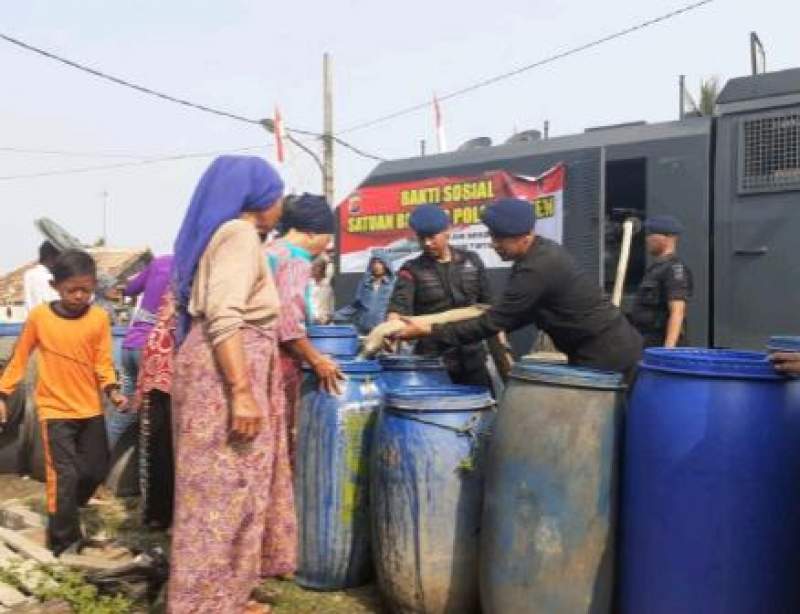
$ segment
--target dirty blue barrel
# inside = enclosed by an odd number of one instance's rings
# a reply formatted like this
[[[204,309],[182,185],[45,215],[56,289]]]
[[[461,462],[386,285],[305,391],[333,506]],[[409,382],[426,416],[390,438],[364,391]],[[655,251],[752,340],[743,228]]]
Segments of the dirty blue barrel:
[[[413,355],[384,355],[378,359],[383,370],[381,379],[387,389],[400,388],[411,386],[431,386],[453,384],[441,359],[437,357]]]
[[[481,538],[481,600],[485,614],[549,614],[610,613],[613,584],[618,457],[625,388],[621,374],[556,364],[524,361],[514,366],[499,409],[487,460],[486,491]]]
[[[321,352],[325,354],[337,357],[350,357],[354,356],[358,353],[359,343],[358,333],[354,327],[349,325],[312,325],[307,327],[307,335],[311,343]]]
[[[376,430],[371,461],[370,480],[374,556],[379,586],[390,611],[412,614],[467,614],[480,612],[478,588],[478,544],[483,493],[482,453],[494,414],[492,398],[486,388],[451,385],[389,390]]]
[[[627,419],[622,508],[622,575],[619,610],[626,614],[674,614],[681,611],[708,614],[751,614],[800,612],[800,488],[800,381],[776,375],[764,353],[695,349],[659,349],[647,349],[630,402]]]
[[[297,438],[295,488],[299,535],[299,559],[295,582],[304,587],[319,590],[336,590],[363,585],[371,579],[368,473],[369,453],[374,424],[384,395],[377,381],[381,368],[376,361],[345,361],[338,362],[347,379],[341,395],[331,395],[318,389],[316,378],[311,375],[304,380]]]

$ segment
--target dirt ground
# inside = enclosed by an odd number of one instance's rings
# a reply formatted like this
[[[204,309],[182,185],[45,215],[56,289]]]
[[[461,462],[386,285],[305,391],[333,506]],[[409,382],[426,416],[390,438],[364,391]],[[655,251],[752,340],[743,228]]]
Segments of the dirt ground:
[[[305,590],[289,581],[268,580],[261,588],[260,596],[271,604],[274,614],[378,614],[383,612],[378,593],[373,585],[341,592],[318,592]],[[168,538],[165,534],[144,530],[139,525],[137,515],[137,500],[106,498],[102,504],[91,508],[88,517],[84,519],[90,532],[101,531],[116,538],[125,545],[136,547],[158,544],[168,548]],[[23,498],[32,509],[44,510],[44,485],[32,479],[24,479],[14,475],[0,475],[0,501]],[[152,614],[157,614],[163,610],[157,607],[149,610]]]

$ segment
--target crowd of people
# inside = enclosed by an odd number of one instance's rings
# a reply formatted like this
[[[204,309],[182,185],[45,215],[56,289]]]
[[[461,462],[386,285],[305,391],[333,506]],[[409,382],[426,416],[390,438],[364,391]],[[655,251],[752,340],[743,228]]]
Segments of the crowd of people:
[[[631,319],[609,302],[593,279],[581,271],[564,247],[536,234],[534,210],[527,201],[507,197],[488,204],[482,217],[499,257],[514,264],[500,299],[493,302],[485,266],[476,253],[450,245],[450,217],[436,205],[420,205],[409,218],[422,252],[396,270],[379,254],[371,259],[351,304],[334,311],[326,262],[320,258],[334,234],[335,216],[325,198],[309,194],[285,196],[282,178],[270,164],[257,157],[223,156],[212,162],[197,185],[175,241],[173,254],[155,258],[120,290],[140,301],[123,343],[120,379],[114,368],[109,316],[101,302],[113,292],[98,274],[93,258],[78,249],[59,252],[47,242],[40,251],[40,264],[31,271],[30,311],[13,355],[0,380],[0,420],[7,415],[5,400],[25,377],[27,360],[35,353],[38,370],[36,397],[46,458],[48,546],[56,555],[81,549],[83,538],[78,514],[107,474],[110,446],[136,421],[141,433],[143,521],[152,528],[171,529],[171,562],[167,607],[172,614],[265,611],[250,595],[261,577],[291,577],[297,562],[297,530],[292,477],[303,362],[311,367],[325,391],[337,393],[344,377],[337,363],[309,343],[307,325],[348,321],[364,334],[386,319],[406,322],[397,340],[418,340],[416,352],[441,356],[454,383],[491,385],[483,340],[532,324],[549,335],[571,364],[622,372],[631,383],[644,345],[674,346],[684,342],[686,306],[691,296],[691,274],[677,254],[678,221],[664,216],[647,220],[647,245],[655,261],[642,282]],[[427,327],[411,317],[479,304],[488,306],[478,318]],[[773,354],[777,369],[790,373],[800,373],[798,354]]]

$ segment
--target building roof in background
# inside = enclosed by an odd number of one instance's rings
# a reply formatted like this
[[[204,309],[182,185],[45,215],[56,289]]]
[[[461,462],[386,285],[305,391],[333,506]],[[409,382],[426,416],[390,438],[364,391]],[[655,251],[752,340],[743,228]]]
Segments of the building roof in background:
[[[144,248],[128,249],[105,247],[86,248],[96,261],[99,271],[117,277],[132,273],[141,266],[150,249]],[[0,304],[23,304],[24,298],[23,279],[25,272],[37,265],[35,261],[16,269],[0,278]]]

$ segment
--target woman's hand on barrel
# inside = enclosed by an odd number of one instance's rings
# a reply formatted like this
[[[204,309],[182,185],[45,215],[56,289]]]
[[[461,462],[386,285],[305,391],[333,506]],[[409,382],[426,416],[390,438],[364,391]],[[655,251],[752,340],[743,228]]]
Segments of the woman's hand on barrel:
[[[430,336],[432,332],[432,327],[430,324],[422,322],[414,318],[402,317],[401,319],[405,325],[405,328],[393,334],[391,338],[401,340],[412,340],[424,337]]]
[[[262,413],[250,391],[243,391],[234,394],[232,398],[232,434],[235,438],[246,441],[252,440],[258,433],[261,427]]]
[[[770,355],[770,359],[773,363],[775,369],[780,372],[789,375],[800,376],[800,352],[776,352],[771,354]]]
[[[5,400],[0,399],[0,424],[6,424],[8,416],[8,411],[7,406]]]
[[[321,387],[330,394],[341,394],[341,388],[340,383],[344,381],[345,377],[338,365],[333,359],[325,355],[321,355],[316,358],[312,365]]]

